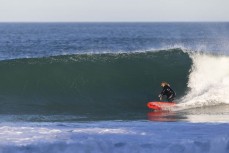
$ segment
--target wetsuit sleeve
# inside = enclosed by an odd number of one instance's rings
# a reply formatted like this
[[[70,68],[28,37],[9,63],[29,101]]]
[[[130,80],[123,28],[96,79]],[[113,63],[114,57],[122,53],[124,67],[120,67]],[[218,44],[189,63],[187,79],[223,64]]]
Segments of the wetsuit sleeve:
[[[170,94],[172,94],[176,95],[176,94],[172,88],[171,87],[167,87],[170,89]]]
[[[167,88],[166,89],[166,85],[161,92],[161,95],[164,95],[165,92]]]

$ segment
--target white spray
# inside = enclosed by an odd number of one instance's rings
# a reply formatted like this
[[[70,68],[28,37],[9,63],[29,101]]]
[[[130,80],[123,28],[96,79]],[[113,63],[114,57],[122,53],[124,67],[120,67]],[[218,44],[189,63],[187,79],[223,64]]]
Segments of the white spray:
[[[190,72],[188,84],[188,86],[190,90],[187,94],[187,95],[182,98],[180,104],[178,104],[179,107],[185,109],[196,107],[200,107],[207,106],[222,104],[229,104],[229,57],[225,56],[221,56],[202,54],[199,53],[195,54],[189,54],[192,59],[193,63],[192,68]]]

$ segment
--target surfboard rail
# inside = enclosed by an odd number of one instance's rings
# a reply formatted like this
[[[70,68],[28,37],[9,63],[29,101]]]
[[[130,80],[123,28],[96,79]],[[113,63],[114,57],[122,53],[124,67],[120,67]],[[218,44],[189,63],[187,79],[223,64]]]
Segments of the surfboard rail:
[[[175,106],[177,104],[174,102],[162,102],[152,101],[154,102],[149,102],[147,103],[147,107],[154,110],[168,110]]]

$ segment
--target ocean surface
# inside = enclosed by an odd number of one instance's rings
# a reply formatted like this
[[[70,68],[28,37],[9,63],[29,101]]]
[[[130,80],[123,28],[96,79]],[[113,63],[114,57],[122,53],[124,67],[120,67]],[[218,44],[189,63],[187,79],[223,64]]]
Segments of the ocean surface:
[[[0,153],[130,153],[229,153],[229,23],[217,23],[208,23],[0,23]],[[160,81],[168,81],[177,94],[176,101],[177,107],[165,112],[157,112],[150,110],[146,107],[147,102],[159,100],[157,95],[161,92]]]

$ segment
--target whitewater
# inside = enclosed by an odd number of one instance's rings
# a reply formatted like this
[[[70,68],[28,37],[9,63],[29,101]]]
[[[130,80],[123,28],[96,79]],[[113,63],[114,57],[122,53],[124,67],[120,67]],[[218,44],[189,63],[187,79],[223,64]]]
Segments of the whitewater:
[[[32,23],[1,23],[0,29],[0,153],[71,153],[75,152],[100,153],[124,153],[128,152],[139,153],[218,153],[229,153],[229,94],[229,73],[228,38],[229,34],[228,23],[44,23],[40,24]],[[157,112],[150,110],[146,107],[147,102],[158,100],[158,95],[161,90],[160,81],[168,81],[177,94],[176,101],[178,103],[176,108],[163,112]]]
[[[1,127],[1,145],[0,152],[36,152],[54,152],[58,153],[60,152],[64,153],[81,152],[119,152],[123,153],[128,151],[136,153],[141,152],[152,153],[161,152],[165,153],[174,152],[210,152],[208,153],[220,152],[224,153],[228,152],[228,145],[229,137],[228,133],[224,135],[228,128],[228,124],[221,124],[217,125],[213,124],[202,124],[180,123],[173,122],[171,123],[162,123],[142,121],[131,121],[127,122],[119,121],[106,121],[104,122],[76,123],[68,124],[65,123],[61,124],[47,124],[49,123],[41,124],[19,124],[15,126],[11,124],[7,125]]]
[[[191,56],[193,63],[189,77],[188,86],[190,89],[189,93],[185,96],[182,100],[185,106],[189,108],[188,105],[191,107],[192,103],[196,107],[208,106],[212,105],[223,104],[229,104],[229,94],[226,92],[229,91],[229,58],[228,56],[212,55],[196,53],[197,54],[192,54]]]

